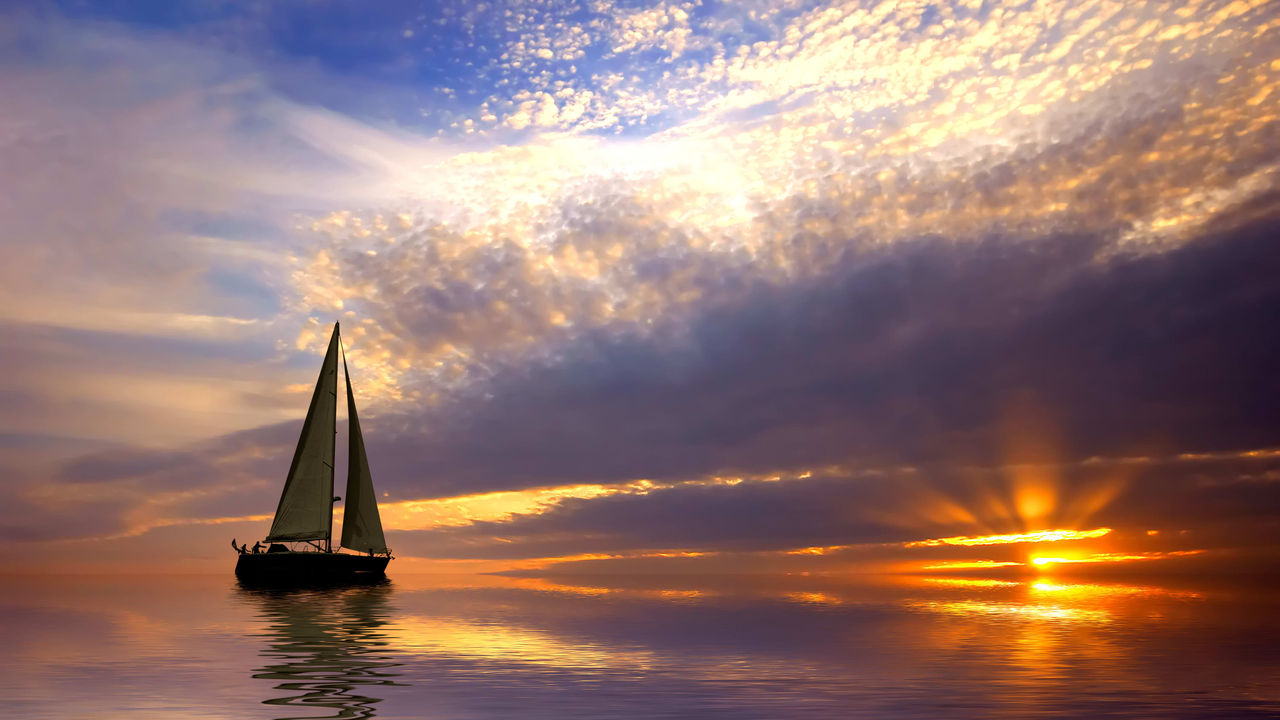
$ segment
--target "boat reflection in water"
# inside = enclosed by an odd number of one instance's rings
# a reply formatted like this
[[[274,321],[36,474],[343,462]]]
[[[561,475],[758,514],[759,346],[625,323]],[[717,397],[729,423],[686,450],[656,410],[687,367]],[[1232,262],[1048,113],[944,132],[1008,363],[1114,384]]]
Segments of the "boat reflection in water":
[[[384,629],[391,613],[389,599],[393,591],[390,581],[383,578],[362,585],[303,589],[272,589],[241,583],[238,597],[256,609],[259,620],[266,624],[260,636],[266,643],[259,653],[268,662],[252,672],[253,679],[270,681],[281,694],[262,701],[266,704],[291,708],[280,720],[321,717],[330,718],[375,718],[374,706],[382,700],[379,688],[400,684]]]

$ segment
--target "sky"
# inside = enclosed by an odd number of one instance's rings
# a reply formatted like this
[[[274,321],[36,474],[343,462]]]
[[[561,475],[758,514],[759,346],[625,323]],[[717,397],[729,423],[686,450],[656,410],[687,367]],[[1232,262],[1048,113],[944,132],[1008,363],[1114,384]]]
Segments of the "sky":
[[[957,0],[950,2],[657,2],[41,2],[0,8],[0,548],[0,569],[18,572],[230,572],[230,542],[266,535],[333,322],[340,321],[388,542],[402,571],[617,572],[870,572],[1273,571],[1280,561],[1280,181],[1280,11],[1262,0],[1129,3],[1116,0]]]

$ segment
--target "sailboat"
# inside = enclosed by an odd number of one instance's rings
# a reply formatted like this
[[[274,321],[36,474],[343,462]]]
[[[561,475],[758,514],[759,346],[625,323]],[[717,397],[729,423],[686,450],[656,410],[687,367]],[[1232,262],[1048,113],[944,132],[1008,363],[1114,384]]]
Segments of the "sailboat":
[[[241,546],[235,573],[240,579],[273,582],[323,583],[383,577],[391,556],[384,537],[338,324],[336,322],[319,376],[266,543],[266,552],[249,552]],[[340,545],[335,549],[332,544],[333,504],[342,499],[333,495],[337,399],[337,370],[339,355],[346,384],[349,430],[348,474]]]

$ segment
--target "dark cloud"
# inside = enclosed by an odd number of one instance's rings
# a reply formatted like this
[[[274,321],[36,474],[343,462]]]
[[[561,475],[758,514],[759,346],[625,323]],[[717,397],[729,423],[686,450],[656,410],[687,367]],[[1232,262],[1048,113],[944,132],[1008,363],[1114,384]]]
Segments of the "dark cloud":
[[[1266,328],[1280,313],[1280,258],[1272,247],[1280,222],[1268,216],[1215,230],[1177,250],[1102,260],[1103,242],[1085,236],[1030,241],[1002,237],[965,245],[931,237],[851,263],[819,282],[797,286],[759,283],[730,301],[706,306],[685,331],[640,336],[617,330],[596,332],[556,351],[557,361],[504,367],[482,393],[425,414],[381,418],[369,436],[385,482],[401,494],[447,495],[583,481],[681,477],[709,472],[762,470],[852,461],[871,466],[949,461],[1001,464],[1010,453],[1046,460],[1275,445],[1280,419],[1280,383],[1273,371],[1280,356],[1280,340]],[[1055,441],[1049,449],[1017,446],[1018,408],[1029,408]]]

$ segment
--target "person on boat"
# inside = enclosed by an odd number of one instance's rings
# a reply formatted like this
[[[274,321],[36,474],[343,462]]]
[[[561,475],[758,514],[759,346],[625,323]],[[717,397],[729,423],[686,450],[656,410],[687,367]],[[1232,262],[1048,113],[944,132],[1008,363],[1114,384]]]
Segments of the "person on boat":
[[[252,550],[253,554],[260,554],[261,550],[261,545],[260,541],[255,541],[255,545],[254,545]]]
[[[242,545],[238,546],[234,537],[231,542],[233,549],[242,554],[246,553],[247,545]]]

